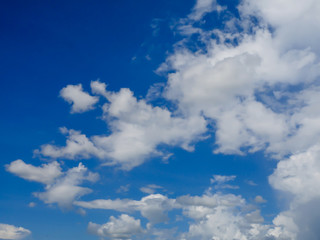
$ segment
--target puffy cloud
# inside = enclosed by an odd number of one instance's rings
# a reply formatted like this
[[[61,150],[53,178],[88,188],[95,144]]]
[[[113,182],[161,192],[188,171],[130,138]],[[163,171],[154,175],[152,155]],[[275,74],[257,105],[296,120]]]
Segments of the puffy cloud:
[[[108,99],[110,96],[110,95],[107,90],[106,91],[107,85],[105,83],[101,82],[98,80],[94,81],[91,81],[91,85],[90,83],[92,93],[99,95],[101,95]]]
[[[317,227],[314,227],[320,218],[320,211],[319,207],[320,195],[317,190],[320,185],[320,163],[319,159],[320,153],[320,146],[317,144],[305,151],[298,153],[292,155],[288,158],[279,162],[273,174],[269,178],[269,182],[274,188],[290,195],[291,199],[288,210],[280,213],[274,220],[279,226],[286,235],[290,235],[292,239],[300,239],[313,240],[317,239],[320,233]],[[275,236],[277,232],[277,229],[275,229]]]
[[[160,194],[151,194],[139,200],[123,199],[100,199],[87,202],[77,200],[74,204],[81,207],[89,209],[105,209],[128,213],[132,212],[139,211],[142,216],[149,220],[145,233],[145,237],[149,236],[156,237],[158,231],[156,223],[169,222],[168,213],[175,211],[176,217],[189,223],[189,227],[188,231],[183,233],[175,231],[171,233],[171,237],[176,234],[180,235],[173,239],[183,239],[187,240],[200,239],[217,239],[221,240],[238,239],[249,240],[262,239],[269,240],[273,239],[292,240],[295,235],[294,231],[296,224],[285,214],[281,215],[274,219],[273,224],[265,224],[258,207],[247,203],[245,199],[239,195],[230,194],[226,194],[219,192],[214,192],[209,188],[203,195],[197,196],[184,195],[176,198],[168,198]],[[226,176],[216,175],[215,179],[219,180],[223,182],[234,179],[234,176]],[[91,225],[95,232],[103,228],[99,225]],[[258,196],[258,200],[262,202],[263,198]],[[182,210],[182,216],[180,211],[176,210]],[[142,235],[140,239],[144,239]]]
[[[60,96],[66,101],[71,104],[72,104],[71,113],[80,113],[93,109],[93,106],[99,101],[98,97],[89,95],[87,92],[84,92],[81,84],[77,84],[79,85],[68,85],[60,91]]]
[[[42,164],[40,167],[36,167],[30,164],[26,164],[23,160],[17,159],[19,160],[14,161],[7,165],[6,164],[6,169],[7,171],[16,175],[26,180],[39,182],[45,184],[49,184],[51,183],[58,177],[62,174],[61,168],[58,162],[55,161],[51,163],[46,164]]]
[[[152,194],[145,197],[138,201],[137,200],[123,199],[109,200],[111,199],[101,199],[95,200],[88,202],[80,201],[76,201],[74,204],[81,207],[91,209],[105,209],[114,210],[122,212],[126,212],[139,211],[143,217],[147,218],[151,223],[157,223],[166,221],[168,218],[166,213],[174,207],[175,200],[169,199],[167,197],[160,194]]]
[[[278,144],[290,138],[297,128],[292,121],[291,110],[298,112],[302,109],[291,105],[292,109],[287,109],[281,94],[287,98],[296,98],[296,94],[287,95],[285,87],[279,89],[276,84],[282,84],[286,86],[293,84],[299,84],[299,82],[314,81],[315,77],[319,75],[319,71],[315,71],[318,65],[315,54],[309,50],[290,50],[282,54],[270,32],[264,29],[256,31],[255,35],[243,34],[239,38],[240,43],[236,46],[228,44],[214,42],[207,45],[207,53],[193,53],[183,48],[177,49],[176,53],[169,57],[167,63],[175,72],[169,74],[165,97],[169,100],[177,102],[181,111],[191,114],[203,114],[216,123],[216,143],[218,147],[215,153],[243,153],[242,149],[248,149],[251,153],[268,147],[267,151],[279,153],[275,149]],[[275,97],[272,92],[273,88],[278,91]]]
[[[49,144],[45,144],[40,147],[40,149],[35,151],[36,154],[41,154],[45,156],[53,158],[76,159],[87,159],[92,157],[105,158],[107,154],[103,150],[99,149],[87,136],[79,131],[69,130],[64,127],[59,130],[66,135],[67,140],[66,141],[66,147],[60,147],[53,145]]]
[[[295,154],[285,160],[280,161],[277,166],[273,174],[269,177],[269,181],[272,186],[276,189],[286,192],[291,193],[294,197],[295,204],[307,202],[313,199],[320,197],[320,193],[315,186],[320,186],[320,146],[316,145],[305,152]]]
[[[108,122],[112,130],[112,134],[106,137],[100,136],[93,137],[93,140],[97,146],[107,152],[112,164],[120,164],[125,169],[130,169],[144,162],[150,156],[163,155],[157,148],[159,144],[164,144],[172,146],[180,146],[187,150],[193,150],[192,143],[201,137],[206,130],[206,122],[201,116],[193,117],[182,117],[174,116],[166,109],[158,107],[153,107],[142,100],[137,100],[129,89],[122,89],[117,93],[112,93],[109,99],[110,103],[103,106],[104,117]]]
[[[46,203],[50,204],[55,203],[62,207],[71,207],[72,202],[76,199],[80,198],[82,196],[92,192],[92,190],[88,188],[79,186],[83,181],[87,181],[94,182],[98,180],[98,175],[88,171],[86,167],[80,163],[78,166],[70,169],[64,174],[64,176],[58,179],[52,184],[46,186],[46,192],[35,193],[35,195]]]
[[[143,232],[143,230],[140,223],[140,220],[134,218],[128,215],[124,214],[121,214],[118,219],[112,216],[110,217],[109,222],[106,223],[101,225],[90,222],[88,226],[88,231],[93,234],[102,237],[107,237],[111,239],[131,239],[132,235],[137,235]]]
[[[98,174],[92,173],[81,163],[76,167],[74,167],[65,172],[62,172],[59,162],[55,162],[44,164],[40,167],[36,167],[32,165],[24,163],[22,160],[17,160],[6,166],[8,171],[24,179],[34,181],[45,184],[45,192],[39,192],[33,194],[48,204],[57,203],[61,207],[70,207],[73,201],[86,194],[90,193],[92,190],[88,188],[79,186],[82,182],[87,181],[94,182],[99,178]]]
[[[171,146],[179,146],[189,151],[193,150],[193,143],[199,139],[203,138],[203,134],[206,130],[206,122],[202,116],[174,116],[171,112],[164,108],[154,107],[143,100],[137,100],[129,89],[122,89],[117,93],[107,92],[109,102],[103,106],[104,118],[110,126],[112,134],[108,136],[101,135],[93,136],[89,139],[78,131],[62,128],[62,132],[67,133],[67,141],[65,147],[60,147],[49,144],[43,145],[37,152],[45,156],[56,158],[64,158],[71,159],[96,157],[102,159],[108,165],[119,165],[122,169],[129,170],[143,163],[149,156],[165,156],[157,147],[161,144],[165,144]],[[102,91],[100,86],[106,87],[102,83],[92,82],[94,86],[95,92]]]
[[[282,222],[276,221],[271,225],[264,224],[264,220],[260,213],[259,209],[254,208],[246,203],[245,199],[240,196],[229,194],[216,193],[214,194],[208,192],[201,196],[183,196],[176,199],[183,211],[184,215],[194,220],[189,224],[189,231],[183,234],[181,239],[214,239],[218,240],[239,239],[248,240],[263,239],[267,240],[276,239],[282,239],[291,240],[291,238],[275,238],[275,232],[279,235],[286,237],[289,235],[283,227],[282,229]]]
[[[290,225],[289,222],[285,222],[281,217],[275,220],[273,225],[263,224],[264,220],[260,213],[260,210],[247,204],[244,198],[233,194],[211,193],[209,189],[205,194],[198,196],[185,195],[174,199],[169,199],[162,195],[158,194],[152,194],[138,201],[127,199],[105,200],[102,199],[89,202],[75,202],[76,205],[90,209],[108,209],[123,212],[127,212],[140,211],[141,215],[150,221],[145,232],[146,236],[151,236],[156,237],[158,230],[154,224],[169,221],[168,217],[166,212],[178,209],[182,209],[182,215],[177,215],[181,218],[187,218],[189,223],[189,228],[187,232],[181,233],[177,239],[218,239],[222,240],[237,239],[251,240],[260,239],[283,239],[290,240],[290,238],[285,238],[291,234],[286,227]],[[106,235],[102,235],[103,226],[90,223],[88,227],[96,232],[100,231],[99,236],[109,236],[110,223],[106,228]],[[108,222],[114,222],[115,218],[113,218]],[[283,236],[283,238],[277,238],[275,237]]]
[[[275,0],[268,1],[268,0],[257,1],[251,0],[242,1],[240,9],[241,13],[256,16],[274,28],[275,34],[279,45],[284,48],[302,48],[309,47],[319,52],[320,48],[319,47],[318,40],[320,36],[319,32],[320,28],[318,24],[316,24],[320,19],[319,15],[320,3],[316,0],[307,0],[302,2],[297,0],[285,0],[280,2]]]
[[[12,225],[0,223],[0,239],[21,239],[31,234],[31,231],[22,227],[17,227]]]

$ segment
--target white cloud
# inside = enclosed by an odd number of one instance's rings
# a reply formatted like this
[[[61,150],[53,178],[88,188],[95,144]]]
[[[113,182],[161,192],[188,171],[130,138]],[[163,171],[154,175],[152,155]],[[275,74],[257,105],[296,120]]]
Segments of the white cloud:
[[[174,116],[171,112],[164,108],[154,107],[143,100],[137,100],[129,89],[122,89],[117,93],[107,92],[109,102],[103,106],[104,115],[103,116],[112,130],[112,134],[108,136],[102,135],[93,136],[89,139],[78,131],[61,129],[68,134],[65,148],[49,144],[44,145],[36,152],[48,157],[74,159],[96,157],[103,160],[106,165],[118,165],[125,170],[129,170],[141,164],[151,156],[166,156],[157,147],[161,144],[172,146],[179,146],[189,151],[193,150],[193,143],[202,138],[203,134],[206,130],[206,122],[202,116]],[[101,88],[101,83],[92,82],[92,85],[98,85],[94,89]]]
[[[244,182],[251,186],[257,186],[258,184],[251,180],[247,180]]]
[[[315,0],[297,1],[299,0],[285,0],[281,1],[271,0],[253,1],[255,0],[248,0],[244,1],[240,9],[242,14],[247,14],[257,16],[267,23],[273,26],[278,43],[284,48],[302,48],[309,47],[319,52],[320,48],[319,47],[318,40],[320,36],[319,32],[320,28],[318,24],[315,24],[320,21],[319,12],[320,6],[319,1]]]
[[[88,202],[80,201],[76,201],[74,204],[81,207],[91,209],[107,209],[114,210],[122,212],[126,212],[139,211],[143,217],[147,218],[151,223],[155,223],[164,222],[168,219],[167,212],[173,208],[175,201],[171,199],[169,199],[165,196],[160,194],[152,194],[145,197],[138,201],[137,200],[123,199],[109,200],[111,199],[100,199]]]
[[[292,155],[288,158],[279,162],[273,174],[269,178],[270,184],[276,189],[288,194],[291,199],[289,203],[289,210],[279,213],[279,214],[274,221],[281,222],[283,231],[287,232],[287,235],[291,235],[293,239],[300,239],[313,240],[317,239],[320,233],[317,227],[314,227],[318,222],[320,218],[320,210],[318,207],[320,196],[318,189],[320,185],[320,163],[319,159],[320,153],[320,149],[319,144],[317,144],[305,151],[298,153]]]
[[[77,159],[87,159],[92,157],[105,158],[107,154],[102,150],[97,148],[94,144],[85,134],[81,134],[81,131],[69,130],[65,128],[60,128],[60,131],[65,134],[67,139],[65,147],[60,147],[53,145],[49,144],[45,144],[40,147],[40,150],[35,151],[36,154],[41,154],[48,157],[54,158]]]
[[[130,184],[125,184],[127,185],[120,186],[116,192],[119,193],[127,193],[128,192],[130,188]]]
[[[91,81],[90,87],[91,86],[92,93],[99,95],[101,95],[108,99],[110,96],[110,95],[107,91],[107,89],[106,91],[107,85],[105,83],[101,82],[98,80],[94,81]]]
[[[308,151],[296,154],[285,160],[280,161],[277,166],[273,174],[269,177],[269,181],[272,186],[276,189],[286,192],[291,193],[294,197],[295,204],[307,202],[313,199],[320,197],[320,194],[316,186],[320,186],[320,149],[319,145],[316,145],[308,150]]]
[[[258,195],[257,195],[254,200],[256,203],[266,203],[267,202],[262,196]]]
[[[35,202],[31,202],[27,205],[31,208],[32,208],[36,206],[36,203]]]
[[[77,84],[79,85],[68,85],[60,91],[60,96],[66,101],[71,104],[72,104],[71,113],[81,113],[90,110],[94,108],[93,106],[99,101],[98,97],[89,95],[87,92],[84,92],[81,84]]]
[[[31,231],[22,227],[17,227],[12,225],[0,223],[0,239],[21,239],[31,234]]]
[[[189,228],[187,232],[181,234],[177,239],[219,239],[223,240],[236,239],[252,240],[259,239],[281,239],[272,237],[277,236],[286,236],[291,233],[286,232],[284,221],[275,220],[273,225],[263,224],[264,220],[261,215],[259,210],[247,204],[244,198],[233,194],[211,193],[209,190],[201,196],[191,196],[187,195],[179,197],[176,199],[169,199],[162,195],[158,194],[152,194],[138,201],[127,199],[105,200],[102,199],[89,202],[75,202],[76,205],[90,209],[105,209],[114,210],[122,212],[129,212],[140,211],[141,215],[149,220],[145,234],[148,236],[154,236],[158,231],[155,224],[170,221],[166,213],[177,209],[182,209],[182,215],[175,215],[186,219],[189,224]],[[91,224],[91,228],[96,232],[103,227],[99,225]],[[280,238],[288,240],[291,238]],[[99,236],[108,236],[100,234]]]
[[[146,186],[140,188],[140,191],[144,193],[153,194],[157,191],[162,189],[164,188],[158,185],[152,184],[150,184]]]
[[[216,184],[221,184],[231,181],[235,180],[236,176],[234,175],[229,176],[223,175],[213,175],[213,178],[210,179],[211,184],[215,183]]]
[[[228,176],[222,175],[213,175],[213,178],[210,179],[211,184],[214,184],[214,188],[217,189],[238,189],[239,187],[235,185],[226,184],[227,182],[234,181],[236,177],[235,175]]]
[[[26,164],[21,160],[17,160],[6,166],[6,170],[24,179],[34,181],[45,184],[45,192],[37,192],[33,194],[44,202],[49,204],[56,203],[61,207],[71,207],[73,201],[86,194],[90,193],[92,190],[88,188],[79,186],[81,184],[86,181],[94,182],[98,180],[99,175],[91,172],[81,163],[76,167],[74,167],[65,172],[62,172],[59,162],[55,162],[44,164],[40,167],[36,167],[30,164]],[[34,206],[34,203],[29,206]]]
[[[45,184],[49,184],[51,183],[58,177],[62,174],[61,168],[58,162],[54,162],[46,164],[42,164],[40,167],[36,167],[30,164],[26,164],[23,160],[17,159],[19,160],[14,161],[7,165],[6,164],[6,169],[7,171],[16,175],[26,180],[39,182]]]
[[[216,0],[197,0],[197,1],[194,7],[188,17],[191,20],[198,21],[202,19],[205,14],[213,11],[217,11],[219,12],[225,9],[225,8],[219,5]]]
[[[88,231],[92,234],[102,237],[107,237],[111,239],[131,239],[132,235],[138,235],[143,232],[143,230],[140,223],[140,220],[134,218],[128,215],[124,214],[121,214],[118,219],[112,216],[110,217],[109,222],[106,223],[101,225],[90,222],[88,226]]]
[[[34,193],[37,197],[43,201],[48,204],[57,203],[61,207],[71,207],[73,201],[81,197],[82,196],[92,192],[92,190],[88,188],[79,186],[82,182],[87,181],[94,182],[98,180],[98,175],[88,171],[88,169],[80,163],[78,166],[70,169],[64,174],[64,176],[56,180],[53,184],[47,185],[44,192]]]

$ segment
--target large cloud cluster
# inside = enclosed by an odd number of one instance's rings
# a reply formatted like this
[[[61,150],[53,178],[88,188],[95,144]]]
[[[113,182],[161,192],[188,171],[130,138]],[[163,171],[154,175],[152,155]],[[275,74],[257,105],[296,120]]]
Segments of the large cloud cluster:
[[[161,194],[151,194],[139,200],[123,199],[99,199],[87,202],[83,201],[78,201],[73,204],[89,209],[99,209],[119,211],[123,214],[119,218],[111,217],[109,222],[102,225],[89,223],[88,228],[91,233],[101,236],[108,236],[113,239],[119,239],[111,234],[111,226],[116,227],[120,221],[125,235],[118,238],[123,239],[129,238],[127,229],[131,229],[131,237],[139,233],[138,239],[144,239],[155,238],[158,231],[166,232],[170,231],[170,229],[157,228],[162,223],[169,223],[173,220],[168,217],[168,213],[175,213],[175,218],[189,222],[189,227],[188,231],[182,233],[172,229],[170,239],[217,239],[221,240],[238,239],[248,240],[261,239],[291,239],[292,233],[284,230],[284,224],[280,218],[272,224],[265,224],[263,218],[260,213],[260,209],[256,205],[247,203],[245,199],[238,195],[214,192],[209,188],[203,195],[197,196],[186,195],[175,198],[169,198]],[[142,217],[148,220],[146,228],[142,230],[140,223],[132,217],[123,213],[128,213],[134,214],[138,211]],[[101,231],[106,231],[105,235]]]

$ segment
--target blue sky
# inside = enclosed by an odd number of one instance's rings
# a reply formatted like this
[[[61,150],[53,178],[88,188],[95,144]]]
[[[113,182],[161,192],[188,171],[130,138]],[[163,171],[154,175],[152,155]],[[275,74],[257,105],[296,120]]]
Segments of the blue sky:
[[[299,1],[253,0],[231,1],[214,0],[170,1],[117,1],[60,1],[6,2],[0,10],[1,26],[1,118],[0,219],[0,239],[52,240],[81,239],[137,239],[208,240],[253,239],[308,240],[319,239],[320,233],[316,226],[319,220],[320,152],[319,138],[320,134],[319,87],[320,65],[319,2],[315,0]]]

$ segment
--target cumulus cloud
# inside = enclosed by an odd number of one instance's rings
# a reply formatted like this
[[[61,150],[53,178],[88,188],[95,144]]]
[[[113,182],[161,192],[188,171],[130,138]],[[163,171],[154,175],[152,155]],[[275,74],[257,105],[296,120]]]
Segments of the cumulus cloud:
[[[169,199],[165,196],[160,194],[151,194],[145,197],[140,200],[120,199],[110,200],[112,199],[101,199],[95,200],[88,202],[80,201],[76,201],[74,204],[81,207],[91,209],[105,209],[114,210],[122,212],[127,212],[139,211],[143,217],[147,218],[152,224],[157,223],[164,222],[168,220],[167,213],[170,210],[174,207],[175,200]]]
[[[292,199],[289,204],[289,209],[278,214],[274,221],[282,223],[281,229],[288,235],[292,236],[292,239],[305,239],[309,240],[317,239],[320,233],[318,228],[314,227],[320,218],[320,210],[318,206],[320,199],[320,195],[317,190],[320,185],[320,164],[319,160],[320,148],[318,143],[316,145],[305,151],[292,155],[288,158],[279,162],[273,174],[269,178],[270,184],[276,189],[288,194]]]
[[[79,85],[69,85],[64,88],[60,91],[60,96],[66,101],[71,104],[72,104],[71,113],[80,113],[93,109],[93,106],[99,101],[98,97],[89,95],[87,92],[84,92],[81,84],[77,84]]]
[[[73,130],[69,130],[64,127],[60,129],[61,133],[65,134],[67,139],[66,142],[66,146],[62,147],[57,146],[49,144],[45,144],[40,147],[40,149],[35,151],[36,154],[41,154],[44,156],[53,158],[76,159],[87,159],[92,157],[105,158],[105,152],[97,147],[87,136],[79,131]]]
[[[171,199],[159,194],[152,194],[140,200],[120,199],[113,200],[107,199],[105,200],[101,199],[88,202],[79,201],[74,204],[89,209],[104,209],[115,210],[121,212],[128,212],[139,211],[141,215],[149,220],[146,231],[145,232],[146,236],[154,236],[158,231],[156,224],[169,221],[167,213],[178,209],[182,210],[182,215],[177,215],[182,219],[186,218],[189,223],[189,228],[187,232],[181,233],[174,232],[180,236],[176,239],[219,239],[223,240],[236,239],[246,239],[250,240],[261,239],[281,239],[276,236],[286,236],[289,234],[285,228],[286,223],[280,218],[270,225],[264,224],[264,220],[260,213],[260,210],[247,204],[245,199],[237,195],[231,194],[213,193],[210,189],[200,196],[194,196],[186,195]],[[91,223],[88,225],[96,232],[101,231],[103,225],[95,225]],[[108,233],[110,227],[106,227]],[[289,240],[291,238],[280,238]],[[112,218],[112,222],[116,219]]]
[[[58,162],[55,161],[51,163],[46,164],[42,164],[40,167],[36,167],[30,164],[26,164],[23,160],[17,159],[19,160],[14,161],[7,165],[6,164],[6,169],[7,171],[16,175],[24,179],[31,181],[39,182],[45,184],[49,184],[51,183],[58,177],[62,174],[61,168]]]
[[[320,146],[318,145],[312,147],[308,150],[304,152],[295,154],[291,156],[287,159],[279,162],[273,174],[269,178],[270,184],[276,189],[286,192],[291,193],[294,197],[295,204],[304,203],[316,198],[320,198],[320,194],[316,186],[320,185]]]
[[[193,143],[202,138],[207,126],[205,119],[201,116],[175,116],[168,110],[164,108],[156,107],[146,103],[143,99],[139,100],[134,97],[132,92],[128,89],[121,89],[118,93],[106,92],[109,102],[103,106],[103,117],[107,122],[112,130],[112,134],[108,136],[102,135],[97,135],[90,138],[78,131],[62,128],[62,132],[67,134],[66,146],[62,147],[49,144],[44,145],[36,152],[46,156],[56,158],[64,158],[71,159],[96,157],[103,160],[106,165],[119,165],[122,169],[129,170],[141,164],[151,156],[166,156],[157,148],[161,144],[172,146],[179,146],[189,151],[193,150]],[[93,88],[97,92],[101,93],[102,89],[105,85],[98,82],[92,82]]]
[[[56,180],[53,184],[47,185],[44,192],[35,193],[35,197],[36,196],[43,201],[48,204],[57,203],[61,207],[71,207],[72,202],[76,199],[80,198],[82,196],[92,192],[92,190],[86,187],[78,186],[85,181],[94,182],[98,180],[98,175],[89,171],[85,166],[80,163],[78,166],[70,169],[64,174],[64,176]]]
[[[6,166],[7,171],[27,180],[34,181],[45,184],[45,192],[37,192],[33,194],[44,202],[49,204],[56,203],[61,207],[71,207],[73,201],[77,199],[86,194],[91,193],[92,190],[88,188],[79,186],[81,184],[85,181],[94,182],[98,180],[99,175],[91,172],[81,163],[76,167],[74,167],[65,172],[62,172],[59,162],[55,162],[44,164],[40,167],[36,167],[30,164],[26,164],[21,160],[17,160]],[[35,206],[33,204],[29,206]]]
[[[0,223],[0,239],[21,239],[31,234],[31,231],[22,227],[17,227],[13,225],[6,224]]]
[[[102,237],[107,237],[111,239],[131,239],[132,235],[137,235],[143,232],[143,230],[140,223],[140,220],[134,218],[128,215],[124,214],[121,214],[118,219],[112,216],[110,217],[109,222],[106,223],[101,225],[90,222],[88,226],[88,231],[92,234]]]

